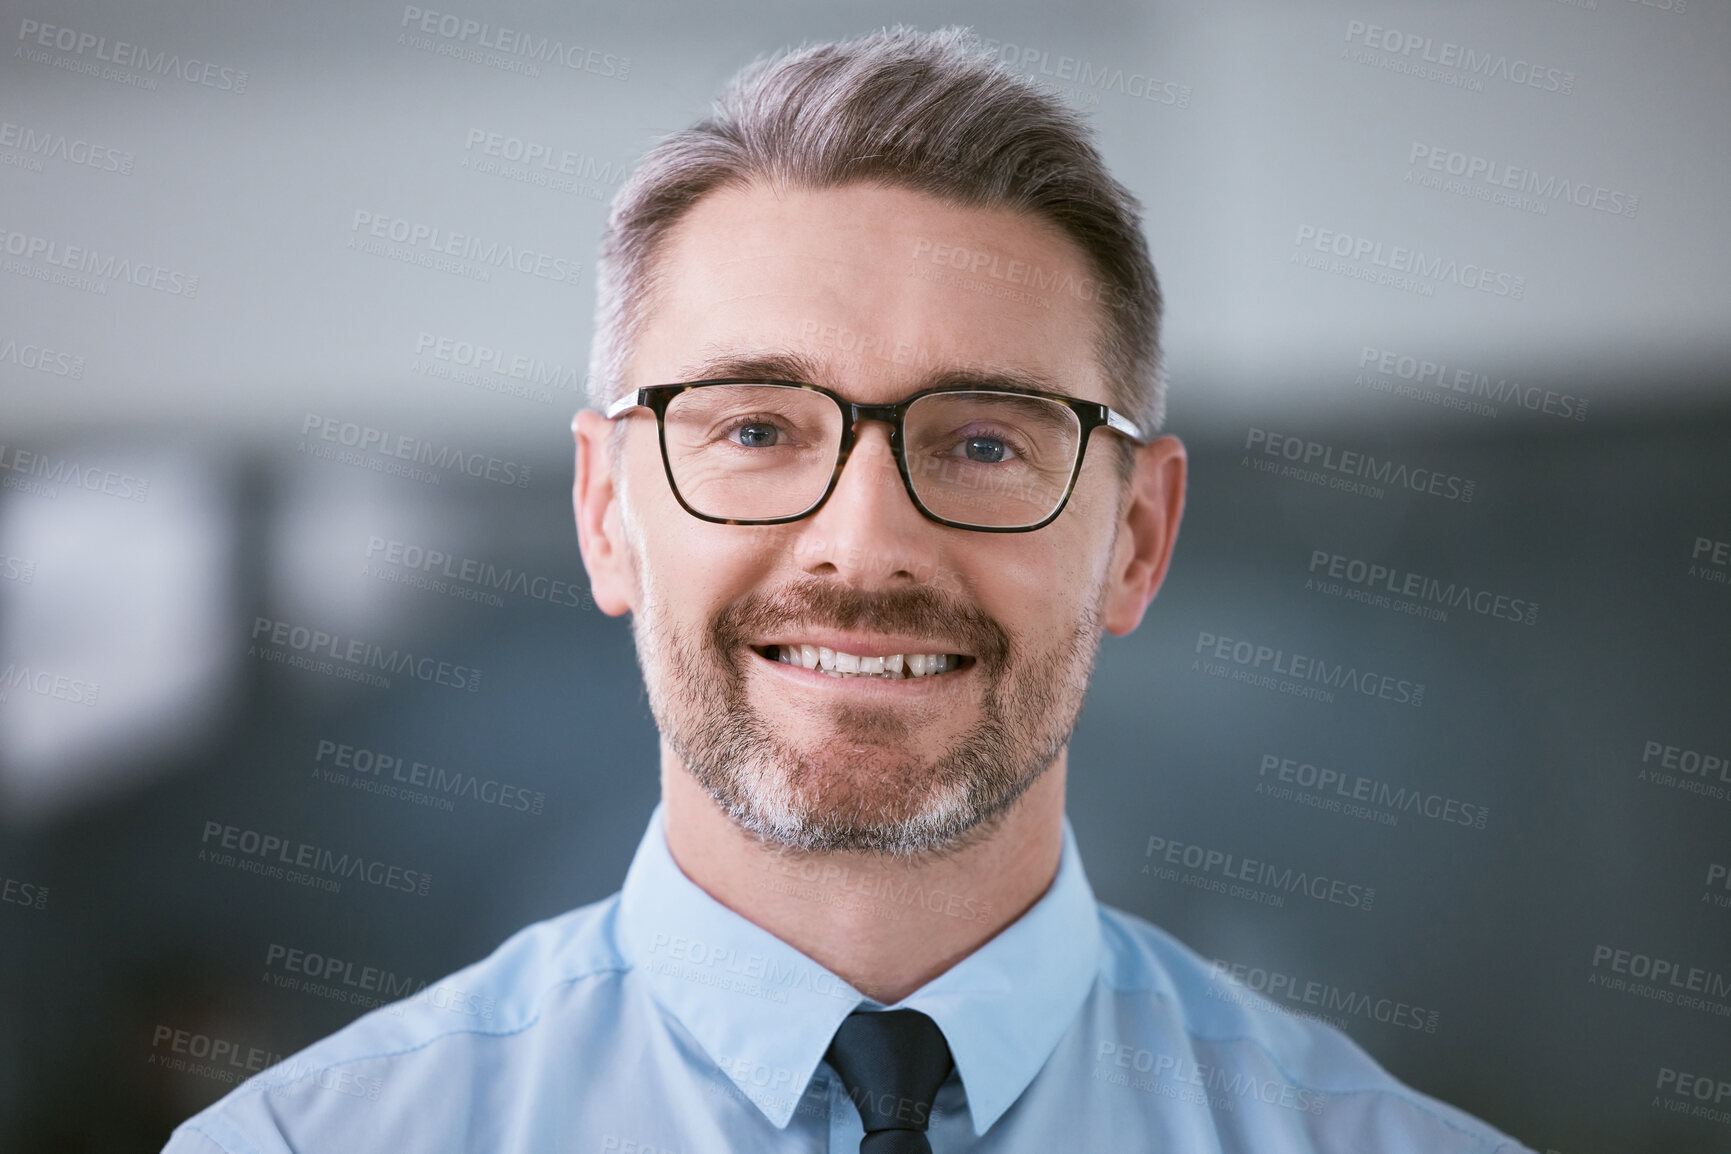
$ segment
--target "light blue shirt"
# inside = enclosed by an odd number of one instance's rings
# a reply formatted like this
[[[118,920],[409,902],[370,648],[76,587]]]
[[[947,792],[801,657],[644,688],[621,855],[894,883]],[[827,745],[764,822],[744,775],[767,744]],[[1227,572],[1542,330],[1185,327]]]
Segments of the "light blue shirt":
[[[523,929],[486,958],[403,1001],[377,1010],[247,1082],[176,1129],[168,1154],[527,1152],[694,1154],[728,1151],[857,1153],[861,1118],[823,1057],[837,1027],[855,1007],[882,1008],[806,956],[712,899],[681,872],[668,851],[658,807],[618,895]],[[1283,1154],[1287,1152],[1478,1154],[1525,1149],[1469,1115],[1401,1085],[1335,1028],[1289,1014],[1234,983],[1159,928],[1095,902],[1067,821],[1060,866],[1050,889],[1027,913],[955,966],[896,1005],[922,1010],[940,1025],[956,1063],[934,1104],[929,1134],[935,1154],[1101,1150]],[[950,898],[914,892],[889,899],[951,902],[958,917],[980,912]]]

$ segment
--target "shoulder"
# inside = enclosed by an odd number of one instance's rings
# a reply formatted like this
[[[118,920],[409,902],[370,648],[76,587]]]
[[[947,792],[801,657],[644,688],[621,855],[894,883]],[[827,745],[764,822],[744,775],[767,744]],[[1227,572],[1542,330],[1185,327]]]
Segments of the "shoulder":
[[[619,1013],[617,980],[631,969],[615,942],[618,894],[523,928],[483,959],[427,985],[409,997],[373,1011],[252,1078],[175,1130],[164,1154],[262,1154],[293,1149],[288,1133],[300,1120],[317,1116],[328,1124],[361,1104],[379,1103],[387,1084],[412,1083],[435,1095],[441,1086],[472,1086],[482,1069],[508,1078],[511,1062],[525,1059],[534,1047],[511,1045],[531,1039],[545,1018]]]
[[[1277,1093],[1304,1103],[1325,1132],[1340,1133],[1341,1124],[1361,1135],[1379,1135],[1378,1149],[1447,1150],[1485,1154],[1526,1149],[1470,1114],[1418,1091],[1396,1079],[1341,1030],[1323,1020],[1306,999],[1283,1006],[1237,980],[1226,963],[1209,961],[1162,929],[1141,918],[1101,904],[1102,956],[1101,983],[1110,999],[1134,1018],[1146,1017],[1152,1030],[1172,1032],[1190,1058],[1188,1078],[1199,1086],[1271,1099]],[[1363,998],[1335,990],[1336,997]]]

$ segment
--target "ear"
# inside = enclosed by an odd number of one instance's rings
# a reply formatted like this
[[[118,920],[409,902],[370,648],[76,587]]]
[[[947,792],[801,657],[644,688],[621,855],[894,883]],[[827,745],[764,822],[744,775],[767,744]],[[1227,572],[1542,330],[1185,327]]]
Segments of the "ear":
[[[633,608],[636,589],[634,562],[624,532],[612,465],[610,438],[612,424],[601,414],[592,410],[579,410],[572,423],[575,447],[573,504],[579,544],[595,604],[602,612],[615,617]]]
[[[1184,446],[1173,436],[1163,436],[1135,450],[1135,463],[1113,553],[1101,623],[1109,633],[1122,636],[1135,630],[1162,583],[1169,564],[1183,510],[1187,468]]]

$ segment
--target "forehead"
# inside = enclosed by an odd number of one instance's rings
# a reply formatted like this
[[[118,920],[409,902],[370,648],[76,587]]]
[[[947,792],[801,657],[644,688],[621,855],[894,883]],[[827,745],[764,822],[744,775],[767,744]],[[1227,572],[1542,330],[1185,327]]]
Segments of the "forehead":
[[[658,257],[652,299],[633,359],[632,383],[643,385],[731,374],[754,359],[800,363],[810,378],[863,402],[893,400],[947,373],[1003,373],[1088,399],[1107,400],[1095,357],[1100,307],[1090,299],[1095,283],[1079,248],[1053,225],[1013,211],[959,205],[908,189],[861,184],[820,190],[754,185],[725,188],[702,199],[671,230]]]

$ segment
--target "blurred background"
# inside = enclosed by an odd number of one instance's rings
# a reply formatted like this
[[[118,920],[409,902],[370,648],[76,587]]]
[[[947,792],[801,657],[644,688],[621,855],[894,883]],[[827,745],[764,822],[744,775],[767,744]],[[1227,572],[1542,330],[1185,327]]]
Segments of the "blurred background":
[[[0,103],[0,1150],[155,1151],[175,1124],[276,1058],[483,955],[520,926],[614,892],[657,797],[655,739],[626,623],[592,608],[571,524],[569,417],[583,401],[595,244],[608,200],[651,140],[700,116],[725,78],[760,53],[894,23],[971,25],[981,46],[1088,113],[1114,170],[1139,196],[1168,304],[1169,425],[1191,448],[1193,491],[1171,576],[1139,632],[1107,643],[1071,754],[1071,816],[1098,896],[1168,928],[1248,986],[1313,990],[1295,1009],[1334,1021],[1400,1078],[1556,1154],[1731,1150],[1731,218],[1731,11],[1722,0],[1313,1],[864,3],[828,13],[789,3],[174,4],[4,2]],[[1356,909],[1292,893],[1219,893],[1206,851],[1248,856],[1375,891]],[[381,881],[273,866],[307,848],[360,861]],[[1384,690],[1376,696],[1291,675],[1295,655]]]

